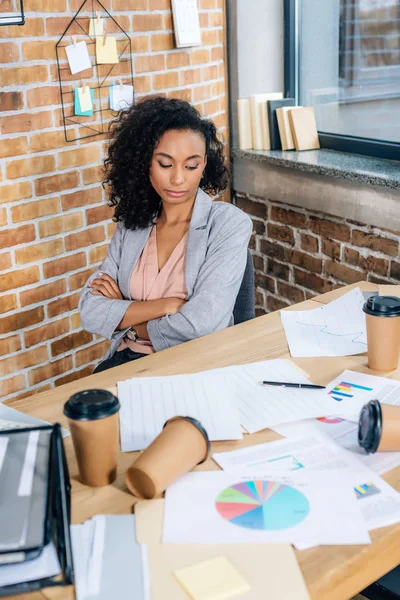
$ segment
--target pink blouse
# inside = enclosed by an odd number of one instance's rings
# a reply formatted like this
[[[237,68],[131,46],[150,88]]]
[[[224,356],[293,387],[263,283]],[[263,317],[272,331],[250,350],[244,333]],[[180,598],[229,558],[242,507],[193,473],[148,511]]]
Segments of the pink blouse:
[[[185,281],[185,266],[188,232],[184,235],[171,254],[164,266],[159,271],[158,264],[156,230],[154,226],[145,245],[144,249],[132,273],[130,284],[130,291],[132,299],[136,301],[141,301],[157,299],[168,297],[186,298],[187,292]],[[150,341],[140,339],[135,342],[125,337],[118,348],[118,352],[128,347],[133,351],[146,354],[154,353],[154,349]]]

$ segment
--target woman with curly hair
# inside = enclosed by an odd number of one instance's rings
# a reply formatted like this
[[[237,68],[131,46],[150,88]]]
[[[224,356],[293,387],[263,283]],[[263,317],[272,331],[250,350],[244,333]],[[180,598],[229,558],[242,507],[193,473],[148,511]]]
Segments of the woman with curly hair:
[[[196,109],[182,100],[150,97],[136,104],[121,114],[115,124],[105,165],[106,179],[110,192],[110,205],[115,206],[116,230],[109,246],[108,254],[101,266],[90,278],[82,291],[79,308],[83,328],[111,340],[112,344],[104,360],[94,371],[98,372],[224,328],[233,324],[233,309],[246,266],[247,248],[252,229],[251,218],[234,206],[224,202],[213,202],[208,194],[217,195],[227,188],[228,174],[224,164],[223,145],[218,139],[215,125],[209,120],[202,118]]]

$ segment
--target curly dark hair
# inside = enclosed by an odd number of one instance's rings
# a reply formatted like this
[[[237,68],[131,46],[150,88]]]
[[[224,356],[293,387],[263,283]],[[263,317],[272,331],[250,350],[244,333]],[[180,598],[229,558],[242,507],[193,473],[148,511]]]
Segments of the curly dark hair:
[[[216,127],[212,121],[202,118],[199,112],[186,101],[161,97],[147,97],[121,113],[112,125],[112,135],[107,157],[104,162],[106,178],[104,184],[109,186],[109,206],[115,206],[114,220],[122,222],[127,229],[147,228],[161,212],[161,199],[150,183],[149,172],[154,150],[163,134],[169,130],[190,130],[200,133],[204,138],[206,146],[207,163],[200,185],[203,190],[213,195],[219,194],[225,190],[228,184],[228,172],[224,162],[223,143],[218,139]]]

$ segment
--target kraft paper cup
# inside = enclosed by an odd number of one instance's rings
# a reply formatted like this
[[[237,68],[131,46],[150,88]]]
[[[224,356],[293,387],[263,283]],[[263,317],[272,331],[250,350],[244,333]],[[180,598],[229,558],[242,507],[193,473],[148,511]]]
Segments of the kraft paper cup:
[[[159,435],[128,469],[125,479],[128,488],[133,495],[148,499],[154,498],[162,494],[166,488],[181,476],[206,459],[209,452],[210,444],[206,431],[198,421],[189,417],[175,417],[165,423],[163,431]]]
[[[385,404],[381,404],[382,420],[382,430],[379,444],[377,450],[379,452],[400,451],[400,406],[394,406]]]
[[[391,371],[397,369],[399,360],[400,350],[400,299],[394,296],[371,296],[364,305],[363,309],[366,314],[366,322],[368,349],[368,365],[370,369],[377,371]]]
[[[117,471],[117,456],[119,429],[118,411],[120,406],[116,396],[105,390],[86,390],[72,396],[64,406],[64,414],[67,416],[78,465],[79,473],[82,483],[94,487],[106,486],[115,480]]]
[[[367,453],[400,451],[400,406],[382,404],[375,399],[368,402],[362,409],[360,414],[358,432],[358,440],[359,444]]]
[[[400,349],[400,317],[387,318],[378,316],[374,316],[367,314],[366,317],[367,333],[368,349],[368,367],[373,370],[378,371],[392,371],[398,368]]]

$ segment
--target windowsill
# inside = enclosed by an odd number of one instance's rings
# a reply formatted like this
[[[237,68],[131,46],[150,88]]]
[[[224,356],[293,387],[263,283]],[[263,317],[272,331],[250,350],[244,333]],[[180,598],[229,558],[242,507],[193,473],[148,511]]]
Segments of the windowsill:
[[[366,184],[394,189],[400,189],[400,162],[391,160],[339,152],[334,150],[322,149],[298,152],[277,150],[269,151],[245,150],[234,150],[233,155],[240,158],[269,163],[275,166],[296,169],[302,171]]]

